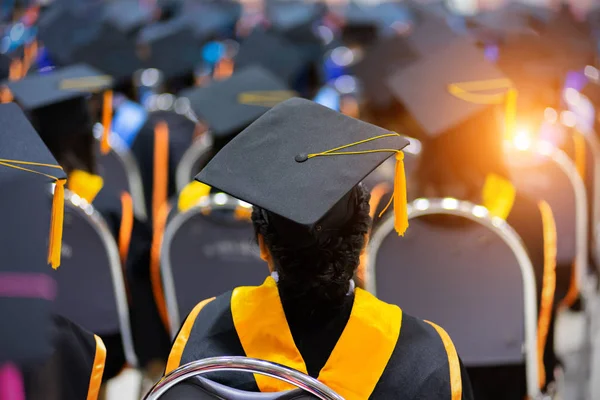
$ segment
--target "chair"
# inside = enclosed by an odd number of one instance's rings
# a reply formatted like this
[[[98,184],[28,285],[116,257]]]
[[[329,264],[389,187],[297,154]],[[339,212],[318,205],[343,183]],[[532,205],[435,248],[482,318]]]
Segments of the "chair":
[[[94,127],[94,134],[97,141],[96,156],[99,169],[99,173],[104,179],[107,185],[113,188],[119,193],[123,191],[127,191],[131,194],[133,201],[134,212],[137,218],[142,221],[147,221],[147,214],[141,174],[137,162],[126,145],[117,134],[111,134],[109,139],[110,141],[111,149],[108,154],[101,154],[100,149],[100,140],[102,133],[102,125],[98,123]]]
[[[537,325],[536,285],[533,267],[520,238],[504,220],[489,216],[486,208],[450,198],[442,199],[418,199],[407,206],[411,226],[404,238],[399,238],[394,229],[394,216],[387,216],[372,236],[369,251],[366,286],[369,291],[385,301],[401,305],[406,312],[417,317],[434,321],[444,327],[453,339],[465,365],[472,366],[515,364],[526,364],[527,394],[533,399],[540,394],[536,333]],[[433,224],[426,219],[432,216],[446,218],[454,216],[461,225],[460,235],[452,226]]]
[[[176,187],[178,192],[181,192],[185,186],[193,180],[195,176],[209,160],[211,147],[212,149],[213,141],[211,134],[207,131],[197,139],[194,142],[184,154],[176,169]]]
[[[72,192],[65,190],[65,212],[63,238],[62,263],[55,275],[58,287],[58,291],[54,311],[81,325],[88,330],[99,335],[120,332],[126,360],[132,367],[138,364],[133,344],[125,285],[118,248],[104,220],[92,206]]]
[[[260,360],[243,357],[216,357],[192,362],[182,366],[169,374],[156,384],[143,400],[198,399],[262,400],[299,400],[303,399],[342,400],[344,399],[319,381],[300,372],[281,365]],[[229,388],[199,377],[198,375],[219,371],[238,371],[264,375],[284,381],[299,388],[298,390],[276,393],[252,393]]]
[[[205,198],[198,206],[177,215],[167,224],[161,248],[160,269],[171,334],[176,335],[181,323],[181,316],[185,317],[199,301],[222,293],[241,285],[260,285],[268,275],[268,268],[260,258],[258,247],[254,242],[254,233],[250,220],[236,218],[235,214],[242,208],[247,215],[250,210],[249,205],[222,193],[218,193]]]
[[[588,215],[587,196],[585,186],[573,162],[564,152],[553,147],[549,142],[536,142],[527,149],[521,150],[507,144],[506,153],[512,179],[517,189],[536,199],[542,199],[548,202],[552,209],[555,217],[558,238],[557,245],[557,266],[574,264],[577,287],[581,289],[582,294],[586,296],[594,290],[588,271]]]

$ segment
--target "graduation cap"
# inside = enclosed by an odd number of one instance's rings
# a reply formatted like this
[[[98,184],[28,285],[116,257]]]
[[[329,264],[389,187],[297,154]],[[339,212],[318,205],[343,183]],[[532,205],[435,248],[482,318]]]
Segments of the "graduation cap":
[[[255,30],[242,42],[235,60],[236,68],[242,68],[252,65],[258,65],[269,70],[277,76],[285,81],[289,84],[293,84],[306,69],[310,63],[310,59],[298,48],[294,44],[282,37],[259,30]]]
[[[106,90],[113,86],[113,78],[86,65],[81,64],[55,70],[46,74],[32,75],[18,81],[4,82],[15,101],[19,103],[24,109],[31,112],[39,119],[49,120],[53,129],[47,131],[40,131],[40,135],[51,132],[59,134],[64,133],[64,128],[70,124],[87,123],[89,118],[85,101],[88,95],[92,93],[104,92],[104,100],[102,122],[105,128],[102,143],[102,148],[104,153],[108,152],[108,136],[110,132],[110,124],[112,117],[112,90]]]
[[[269,221],[285,237],[297,232],[295,241],[324,241],[343,228],[355,213],[355,186],[373,170],[392,155],[396,154],[397,160],[395,190],[393,198],[397,220],[396,229],[402,235],[408,224],[406,216],[406,191],[401,149],[407,145],[409,141],[398,134],[341,114],[311,101],[292,97],[269,110],[225,146],[196,177],[197,180],[265,210]],[[298,230],[298,224],[304,226]]]
[[[505,104],[507,108],[506,123],[505,129],[507,133],[513,131],[516,102],[516,93],[510,80],[495,66],[487,61],[481,51],[466,39],[457,39],[448,46],[433,53],[417,61],[393,75],[387,82],[396,97],[404,106],[416,121],[422,132],[417,132],[433,138],[458,129],[466,123],[488,123],[493,117],[492,107],[497,104]]]
[[[266,13],[273,29],[284,34],[289,37],[296,37],[301,40],[306,36],[313,36],[312,25],[320,20],[323,16],[326,10],[326,6],[321,3],[308,3],[300,1],[289,1],[274,0],[266,2]]]
[[[204,1],[186,6],[179,17],[186,20],[193,31],[195,39],[201,42],[211,40],[225,36],[228,36],[234,32],[235,26],[242,14],[242,7],[240,3],[231,1]]]
[[[181,96],[189,99],[193,111],[201,119],[208,123],[214,137],[228,139],[239,132],[263,114],[271,107],[282,101],[294,96],[294,92],[290,91],[287,85],[270,72],[259,66],[251,66],[237,71],[227,80],[210,82],[207,86],[190,89],[182,92]]]
[[[412,26],[410,31],[406,38],[409,45],[421,56],[425,57],[445,47],[454,41],[458,36],[450,27],[445,19],[423,7],[413,6],[413,13],[415,21]]]
[[[130,33],[139,29],[152,21],[154,14],[154,8],[150,6],[146,2],[138,0],[119,0],[107,2],[103,10],[103,17],[105,22],[111,27],[119,30],[124,33]]]
[[[66,181],[66,175],[43,142],[20,108],[14,102],[0,105],[0,149],[0,183],[21,179],[25,175],[29,178],[35,175],[40,183],[55,183],[54,196],[52,204],[50,238],[48,248],[47,262],[55,269],[60,265],[60,256],[62,236],[62,229],[64,210],[64,185]],[[3,196],[10,190],[5,187],[3,191]]]
[[[166,78],[178,77],[186,74],[192,72],[202,58],[201,48],[199,44],[194,38],[193,30],[189,26],[185,19],[176,18],[165,22],[159,22],[146,27],[141,30],[138,38],[140,45],[148,49],[146,57],[143,59],[143,63],[146,68],[156,68],[163,72]]]
[[[404,38],[397,36],[392,36],[379,39],[367,49],[363,58],[354,68],[357,77],[361,80],[366,97],[371,105],[378,107],[383,107],[390,104],[393,100],[393,96],[387,84],[387,79],[395,72],[416,61],[419,57],[415,50],[410,46]]]

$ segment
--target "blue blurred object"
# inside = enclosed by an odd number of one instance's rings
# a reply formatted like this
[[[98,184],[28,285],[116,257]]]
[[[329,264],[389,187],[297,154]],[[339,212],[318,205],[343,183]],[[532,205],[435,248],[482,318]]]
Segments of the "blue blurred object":
[[[212,66],[214,66],[224,55],[226,50],[225,46],[221,43],[216,41],[212,41],[203,46],[202,53],[203,61]]]
[[[484,51],[485,58],[489,61],[494,63],[498,61],[500,53],[499,46],[495,44],[489,44],[485,46]]]
[[[117,109],[114,116],[112,124],[112,131],[118,135],[129,148],[131,147],[137,135],[147,119],[147,112],[142,105],[126,99]]]
[[[0,1],[0,20],[4,21],[8,19],[11,15],[15,5],[15,0],[4,0]]]
[[[328,86],[324,86],[324,87],[320,89],[314,99],[315,102],[336,111],[340,111],[340,94],[334,89]]]

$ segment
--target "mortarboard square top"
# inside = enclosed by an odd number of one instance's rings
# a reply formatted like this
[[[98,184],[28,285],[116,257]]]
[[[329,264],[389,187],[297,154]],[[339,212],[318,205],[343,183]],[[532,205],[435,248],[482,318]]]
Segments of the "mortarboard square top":
[[[335,207],[337,215],[352,206],[342,201],[362,179],[388,158],[408,144],[408,140],[399,135],[376,126],[347,116],[308,100],[292,98],[277,105],[263,115],[225,146],[196,177],[197,180],[279,216],[305,226],[311,229]],[[360,141],[366,142],[352,146],[345,150],[359,152],[373,150],[377,152],[352,155],[308,156]]]
[[[181,95],[189,99],[194,113],[208,124],[214,136],[226,136],[237,133],[242,130],[276,104],[295,95],[281,80],[265,69],[257,66],[251,66],[234,73],[231,77],[223,81],[215,81],[204,87],[185,90]]]
[[[289,41],[279,36],[259,30],[254,30],[242,43],[235,59],[236,68],[242,68],[251,65],[259,65],[269,70],[288,83],[293,83],[308,65],[311,61],[304,53]]]
[[[388,81],[389,86],[396,97],[408,110],[428,136],[435,137],[443,134],[480,113],[490,108],[490,104],[482,104],[482,102],[471,102],[457,97],[449,92],[449,85],[470,82],[506,79],[502,72],[484,58],[484,54],[466,39],[457,39],[447,47],[417,61],[392,76]],[[476,92],[482,94],[493,94],[505,92],[507,88],[491,91]]]
[[[113,83],[112,77],[104,74],[86,65],[81,64],[56,70],[46,74],[36,75],[29,76],[21,80],[12,82],[6,82],[5,84],[11,92],[15,100],[26,110],[33,110],[42,108],[51,105],[83,97],[91,93],[102,91],[111,87]]]
[[[16,164],[17,166],[34,170],[49,175],[58,179],[65,179],[66,175],[59,165],[29,121],[19,106],[16,103],[0,104],[0,162],[7,163],[13,165],[13,162],[1,160],[10,160],[22,162],[35,163],[43,164],[56,167],[50,167],[34,166],[22,164]],[[3,180],[11,179],[15,176],[32,175],[25,171],[13,168],[0,164],[0,186]],[[34,174],[49,183],[53,182],[53,179]]]

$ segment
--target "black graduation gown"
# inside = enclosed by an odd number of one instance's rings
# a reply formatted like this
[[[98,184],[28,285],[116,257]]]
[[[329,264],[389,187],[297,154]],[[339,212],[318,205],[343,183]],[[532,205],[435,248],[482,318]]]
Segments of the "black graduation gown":
[[[451,392],[449,358],[440,336],[432,326],[407,314],[402,313],[400,332],[390,357],[386,361],[385,366],[369,398],[374,399],[452,399]],[[308,319],[298,314],[299,307],[288,301],[283,303],[286,319],[295,344],[305,364],[308,374],[316,378],[327,363],[351,317],[355,296],[348,296],[340,307],[333,309],[321,308]],[[235,326],[232,310],[232,292],[227,292],[204,306],[192,324],[188,339],[180,355],[179,365],[203,358],[219,356],[247,356]],[[206,376],[212,380],[236,388],[254,392],[259,391],[256,380],[252,375],[243,373],[215,373]],[[462,399],[473,399],[467,374],[461,364],[458,364],[462,380]],[[363,337],[359,346],[369,346],[369,337]],[[352,354],[348,354],[347,362],[357,363]],[[168,370],[171,365],[171,359],[176,351],[174,346],[169,361]],[[186,329],[185,322],[180,333]],[[269,340],[267,332],[264,340]]]
[[[159,317],[152,290],[149,267],[150,261],[151,234],[149,227],[135,218],[125,267],[126,279],[129,301],[131,326],[135,349],[140,365],[144,366],[149,362],[155,359],[167,359],[170,339]],[[104,218],[111,232],[118,243],[119,233],[121,227],[122,209],[120,197],[111,188],[104,186],[93,200],[92,205]],[[108,350],[108,356],[105,376],[107,380],[117,375],[124,366],[125,361],[120,334],[116,332],[114,335],[106,335],[102,336]]]
[[[144,190],[145,203],[150,211],[151,210],[154,185],[154,129],[156,124],[161,121],[165,121],[169,128],[169,144],[168,179],[167,196],[170,198],[176,195],[176,187],[175,176],[177,167],[186,150],[191,146],[194,138],[195,124],[184,116],[171,111],[157,111],[149,114],[146,122],[140,130],[131,147],[131,150],[139,165]],[[152,222],[152,216],[150,212],[148,216],[150,224]]]
[[[85,330],[76,324],[63,317],[55,315],[52,322],[53,350],[49,358],[44,361],[22,368],[27,400],[80,400],[88,398],[88,391],[98,391],[102,380],[103,361],[102,354],[104,351],[102,343],[97,341],[95,335]]]

